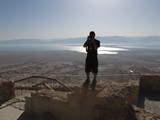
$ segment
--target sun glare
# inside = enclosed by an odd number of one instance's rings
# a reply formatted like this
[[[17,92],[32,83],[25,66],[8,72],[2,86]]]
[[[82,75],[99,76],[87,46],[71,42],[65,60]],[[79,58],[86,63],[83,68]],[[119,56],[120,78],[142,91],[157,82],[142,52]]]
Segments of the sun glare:
[[[91,0],[92,3],[97,4],[110,4],[115,2],[115,0]]]

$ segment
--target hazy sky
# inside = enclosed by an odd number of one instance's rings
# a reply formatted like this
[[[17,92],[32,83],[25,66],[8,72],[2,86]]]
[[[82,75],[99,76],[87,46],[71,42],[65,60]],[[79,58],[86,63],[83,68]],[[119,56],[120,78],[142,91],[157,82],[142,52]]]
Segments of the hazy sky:
[[[89,31],[94,30],[98,36],[110,36],[114,35],[129,36],[145,36],[156,35],[160,36],[160,0],[0,0],[0,40],[12,39],[27,38],[47,39],[62,38],[79,37],[83,37],[88,35]]]

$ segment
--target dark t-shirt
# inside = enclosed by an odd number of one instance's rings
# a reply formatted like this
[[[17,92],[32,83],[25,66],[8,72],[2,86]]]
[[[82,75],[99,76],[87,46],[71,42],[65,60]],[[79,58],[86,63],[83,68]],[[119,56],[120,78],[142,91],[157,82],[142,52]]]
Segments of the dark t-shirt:
[[[94,49],[94,45],[92,40],[87,40],[85,43],[85,44],[87,47],[86,46],[87,55],[96,55],[97,57],[97,49]],[[95,43],[97,47],[100,47],[100,41],[95,39]]]

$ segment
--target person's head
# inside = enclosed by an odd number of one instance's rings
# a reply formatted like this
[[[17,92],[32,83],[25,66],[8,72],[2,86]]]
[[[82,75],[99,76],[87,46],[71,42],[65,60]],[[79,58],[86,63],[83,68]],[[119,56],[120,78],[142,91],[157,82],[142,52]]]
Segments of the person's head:
[[[95,32],[93,31],[92,30],[89,34],[89,35],[91,38],[95,38]]]

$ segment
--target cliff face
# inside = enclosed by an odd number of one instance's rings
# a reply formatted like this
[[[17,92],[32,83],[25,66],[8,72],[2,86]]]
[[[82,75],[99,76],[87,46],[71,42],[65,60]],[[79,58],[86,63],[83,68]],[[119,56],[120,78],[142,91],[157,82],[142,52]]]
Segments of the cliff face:
[[[0,105],[9,100],[15,97],[14,88],[14,83],[10,81],[8,82],[7,82],[4,81],[0,83]]]
[[[57,120],[72,120],[70,119],[79,120],[117,120],[118,117],[121,120],[126,120],[128,116],[128,110],[130,105],[137,102],[136,101],[138,96],[138,87],[135,85],[119,84],[111,82],[104,82],[106,83],[102,83],[97,86],[97,90],[90,90],[77,87],[74,88],[74,92],[70,93],[64,92],[50,91],[46,90],[36,93],[32,94],[30,98],[27,98],[27,100],[25,106],[25,111],[28,113],[36,115],[40,115],[46,112],[48,112],[53,113]]]

